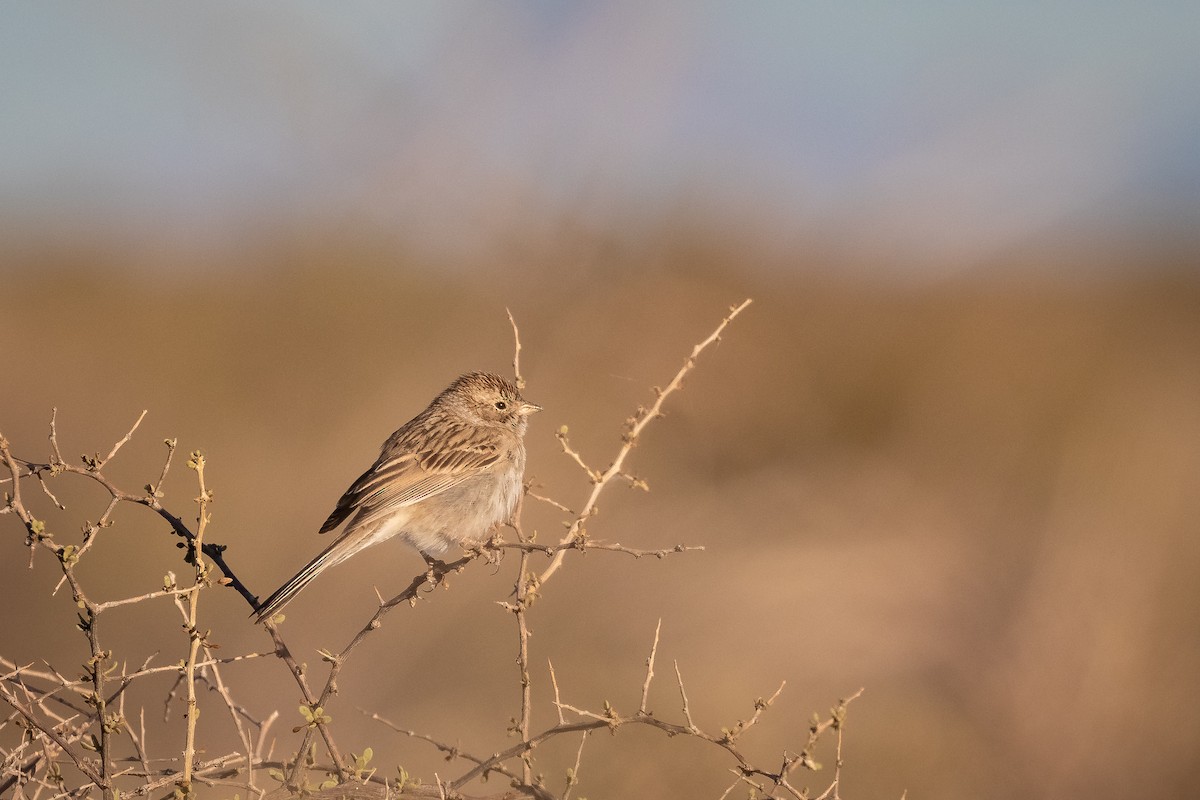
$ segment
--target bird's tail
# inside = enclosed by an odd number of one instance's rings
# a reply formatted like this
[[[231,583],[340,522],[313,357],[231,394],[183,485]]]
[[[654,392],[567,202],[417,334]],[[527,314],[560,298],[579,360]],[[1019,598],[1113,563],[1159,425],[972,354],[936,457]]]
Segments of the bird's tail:
[[[348,542],[344,535],[319,554],[294,576],[284,584],[262,603],[255,612],[256,622],[260,623],[274,616],[316,577],[326,569],[343,561],[359,549],[347,546]]]

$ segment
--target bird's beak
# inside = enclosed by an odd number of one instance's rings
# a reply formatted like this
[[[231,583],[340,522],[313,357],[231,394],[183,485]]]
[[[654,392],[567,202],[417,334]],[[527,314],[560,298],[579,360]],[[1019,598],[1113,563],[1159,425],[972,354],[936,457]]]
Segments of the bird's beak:
[[[527,402],[522,402],[518,413],[522,416],[528,416],[542,410],[542,406]]]

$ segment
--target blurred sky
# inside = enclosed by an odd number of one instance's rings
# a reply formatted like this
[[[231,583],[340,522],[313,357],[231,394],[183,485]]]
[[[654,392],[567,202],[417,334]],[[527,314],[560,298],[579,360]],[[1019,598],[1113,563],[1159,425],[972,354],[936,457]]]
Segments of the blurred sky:
[[[842,236],[877,252],[907,252],[929,263],[968,261],[1038,237],[1145,228],[1187,231],[1200,223],[1200,3],[1176,2],[658,2],[291,2],[124,3],[23,2],[6,5],[0,33],[0,213],[5,234],[117,233],[212,245],[237,241],[254,230],[330,219],[389,231],[401,241],[451,256],[476,254],[512,231],[514,219],[572,217],[602,228],[631,230],[689,211],[731,220],[783,244],[814,236]]]

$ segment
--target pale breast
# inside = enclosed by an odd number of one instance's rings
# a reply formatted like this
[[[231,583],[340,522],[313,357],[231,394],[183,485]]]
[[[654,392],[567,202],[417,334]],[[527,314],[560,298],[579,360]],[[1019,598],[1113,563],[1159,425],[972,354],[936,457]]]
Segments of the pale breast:
[[[400,534],[410,543],[426,553],[439,554],[455,546],[469,546],[483,541],[494,527],[511,519],[521,495],[525,455],[523,447],[517,447],[506,457],[490,467],[452,487],[413,506]]]

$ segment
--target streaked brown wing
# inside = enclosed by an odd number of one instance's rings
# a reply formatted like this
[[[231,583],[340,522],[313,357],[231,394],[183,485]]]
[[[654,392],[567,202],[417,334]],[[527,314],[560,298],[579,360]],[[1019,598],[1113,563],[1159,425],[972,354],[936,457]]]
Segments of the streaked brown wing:
[[[355,529],[389,515],[398,509],[435,495],[478,473],[498,460],[499,454],[496,444],[479,444],[393,456],[384,455],[346,491],[320,530],[323,534],[337,527],[353,513],[359,510],[363,512],[354,524]]]
[[[381,468],[391,464],[389,474],[394,476],[404,465],[397,463],[406,457],[415,466],[415,455],[391,459],[382,454],[379,459],[365,472],[351,484],[338,501],[335,508],[320,528],[319,533],[326,533],[338,527],[358,508],[366,494],[378,488],[378,481],[382,477]]]

